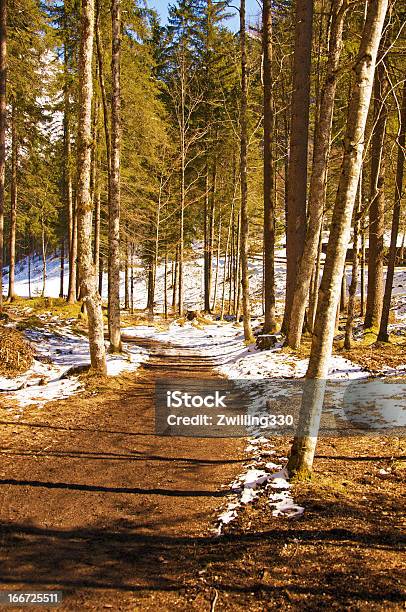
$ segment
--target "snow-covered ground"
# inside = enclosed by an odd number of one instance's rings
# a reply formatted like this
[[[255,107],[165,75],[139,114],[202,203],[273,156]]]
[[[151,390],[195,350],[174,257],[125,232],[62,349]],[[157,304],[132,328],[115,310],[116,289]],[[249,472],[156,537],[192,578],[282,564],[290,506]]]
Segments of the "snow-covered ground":
[[[222,534],[224,527],[237,518],[238,514],[246,505],[251,503],[261,494],[265,494],[274,517],[294,518],[303,514],[304,508],[296,504],[293,498],[287,470],[284,466],[287,462],[287,457],[277,457],[273,446],[267,438],[261,437],[249,440],[246,451],[248,458],[241,473],[228,487],[233,491],[225,507],[221,510],[213,531],[218,537]]]
[[[41,327],[26,330],[25,335],[35,349],[35,357],[33,365],[25,374],[11,379],[0,377],[0,398],[4,406],[19,415],[20,411],[15,412],[15,406],[22,408],[28,405],[34,404],[41,406],[52,400],[65,398],[78,392],[82,387],[77,375],[69,375],[70,369],[88,365],[90,361],[88,338],[72,331],[72,324],[76,321],[70,320],[62,322],[57,318],[45,313],[38,317],[44,322]],[[107,368],[109,376],[115,376],[128,371],[135,371],[140,364],[148,359],[147,351],[133,344],[125,345],[123,354],[119,355],[107,354]]]
[[[204,273],[204,261],[202,255],[197,251],[193,260],[186,262],[184,266],[184,276],[186,307],[192,309],[203,309]],[[257,256],[250,259],[249,265],[250,281],[250,286],[253,314],[259,317],[262,313],[262,292],[263,270],[262,257]],[[399,318],[406,320],[406,268],[397,268],[393,285],[394,307]],[[278,249],[276,253],[275,274],[276,295],[278,315],[282,314],[286,273],[286,254],[285,249]],[[134,268],[134,305],[136,309],[145,309],[147,300],[147,276],[141,262],[137,261]],[[47,258],[47,277],[45,291],[46,297],[58,297],[60,288],[60,260],[56,254]],[[22,297],[28,297],[29,293],[28,270],[28,258],[19,261],[16,267],[16,280],[15,287],[16,293]],[[42,278],[42,259],[37,256],[31,261],[31,296],[41,295],[43,283]],[[157,311],[163,310],[164,296],[164,265],[160,264],[157,271],[156,304]],[[224,270],[224,258],[220,258],[219,278],[217,296],[220,302],[223,290]],[[169,264],[167,281],[168,291],[168,303],[171,303],[172,294],[171,287],[171,273]],[[67,291],[68,283],[68,264],[65,262],[64,275],[64,290]],[[107,275],[104,273],[103,286],[103,298],[107,299]],[[351,266],[347,265],[346,274],[348,286],[351,280]],[[124,300],[124,271],[121,275],[121,295]],[[4,268],[4,286],[7,286],[8,278],[7,268]],[[225,298],[228,299],[228,282],[226,282]]]

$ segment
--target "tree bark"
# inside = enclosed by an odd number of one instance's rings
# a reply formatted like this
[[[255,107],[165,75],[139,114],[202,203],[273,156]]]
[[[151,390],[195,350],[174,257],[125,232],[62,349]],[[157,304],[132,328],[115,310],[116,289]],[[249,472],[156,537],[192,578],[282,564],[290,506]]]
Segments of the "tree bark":
[[[131,263],[130,284],[130,308],[131,314],[134,314],[134,245],[135,244],[131,243]]]
[[[11,129],[12,133],[11,152],[12,161],[11,166],[10,205],[10,227],[9,250],[9,278],[8,299],[11,301],[15,299],[15,269],[16,247],[17,204],[17,174],[18,152],[18,141],[16,121],[17,121],[17,113],[15,104],[13,104],[12,111],[12,122]]]
[[[64,51],[64,107],[63,130],[63,193],[64,203],[68,219],[68,249],[69,271],[67,301],[70,305],[76,302],[76,282],[77,250],[77,229],[76,206],[74,208],[72,192],[71,159],[71,138],[70,115],[69,69],[69,60],[68,39],[67,32],[65,32]]]
[[[6,93],[7,71],[7,0],[0,0],[0,312],[2,311],[3,305],[3,260],[4,238],[4,214],[5,192],[5,175],[6,153],[6,126],[7,114]]]
[[[326,197],[326,182],[328,167],[335,96],[338,77],[337,73],[341,55],[343,28],[347,4],[346,0],[334,0],[332,7],[332,26],[331,30],[326,79],[322,88],[319,119],[316,125],[314,142],[313,165],[310,184],[309,201],[309,216],[303,252],[295,281],[295,287],[288,325],[288,333],[287,344],[294,349],[298,349],[300,345],[307,300],[310,286],[312,272],[317,255]],[[290,240],[295,240],[293,229],[290,234]],[[290,270],[292,270],[293,258],[290,262]],[[292,282],[288,276],[287,283]],[[301,180],[305,180],[304,174]]]
[[[86,305],[88,317],[88,327],[91,363],[92,370],[102,374],[106,374],[106,362],[101,298],[97,291],[95,270],[92,249],[92,211],[90,189],[91,157],[92,141],[91,112],[93,92],[93,83],[92,66],[94,31],[94,0],[82,0],[81,27],[79,62],[79,100],[78,137],[78,195],[77,199],[79,250],[79,266],[82,297]]]
[[[41,298],[45,296],[46,287],[47,271],[46,261],[47,253],[47,245],[45,231],[45,224],[44,219],[42,214],[41,219],[41,224],[42,228],[41,235],[42,239],[41,243],[42,247],[42,256],[43,272],[42,277],[43,275],[43,282],[42,287]]]
[[[229,301],[229,307],[231,300],[231,267],[230,265],[232,256],[229,254],[232,225],[234,214],[235,201],[236,197],[237,190],[236,173],[236,169],[235,160],[233,160],[233,177],[234,191],[231,206],[229,221],[228,225],[227,234],[225,253],[223,269],[223,283],[221,303],[220,319],[223,320],[224,317],[226,288],[227,272],[230,276]]]
[[[299,276],[299,264],[303,251],[306,233],[306,207],[307,185],[308,151],[308,140],[310,101],[310,77],[312,38],[313,14],[313,0],[296,0],[296,16],[295,39],[293,74],[293,91],[292,96],[288,180],[287,209],[287,269],[285,310],[282,331],[287,334],[292,317],[291,312],[296,280]]]
[[[247,131],[247,109],[248,105],[247,94],[247,63],[246,40],[246,7],[245,0],[241,0],[240,9],[240,33],[241,55],[241,116],[240,120],[241,126],[240,149],[241,216],[240,239],[241,286],[242,294],[242,301],[244,332],[244,337],[246,342],[253,342],[253,337],[250,318],[249,278],[248,263],[248,233],[249,229],[248,214],[248,194],[247,171],[248,142]]]
[[[384,181],[385,177],[384,147],[388,110],[386,99],[389,84],[386,75],[385,64],[382,58],[376,69],[374,88],[374,126],[371,145],[371,184],[369,218],[368,282],[366,313],[364,322],[365,328],[379,329],[383,301],[384,285],[383,269],[384,265],[384,233],[385,225],[384,221],[385,207]]]
[[[276,327],[275,312],[275,277],[274,262],[275,240],[275,215],[273,194],[274,188],[274,166],[272,148],[272,142],[274,127],[272,84],[272,4],[271,0],[263,0],[263,38],[262,42],[263,52],[263,77],[264,135],[264,256],[264,313],[265,319],[263,333],[269,333],[275,331]]]
[[[222,221],[221,206],[219,211],[218,228],[217,242],[216,257],[216,264],[214,285],[212,306],[212,310],[214,313],[216,309],[217,297],[218,286],[219,274],[220,261],[221,247],[221,239]]]
[[[297,432],[294,440],[288,465],[289,474],[304,479],[311,474],[324,397],[324,391],[332,349],[334,335],[335,319],[339,302],[341,281],[350,234],[352,217],[360,175],[364,145],[365,129],[371,97],[376,59],[389,0],[377,0],[369,3],[366,21],[363,30],[360,49],[355,68],[355,76],[349,108],[346,132],[344,140],[344,151],[340,181],[335,203],[317,311],[309,364],[306,375],[308,386],[304,391]]]
[[[95,212],[94,233],[94,259],[95,271],[96,279],[99,275],[100,261],[100,250],[101,236],[100,232],[101,212],[101,201],[100,190],[98,186],[96,187],[95,204],[94,208]],[[98,180],[100,180],[100,176],[98,176]]]
[[[403,96],[398,139],[398,153],[395,192],[395,199],[392,222],[391,235],[385,291],[378,340],[385,342],[389,342],[388,326],[394,276],[397,254],[397,240],[399,231],[403,186],[403,182],[405,158],[405,143],[406,121],[406,80],[403,89]]]
[[[174,272],[173,277],[173,283],[172,302],[172,306],[173,314],[177,313],[176,312],[177,304],[177,294],[178,272],[178,247],[176,247],[175,252],[175,259],[173,262],[173,268]]]
[[[344,345],[347,350],[351,349],[355,311],[355,306],[356,294],[358,283],[359,259],[359,244],[360,222],[360,217],[362,206],[362,171],[360,171],[360,177],[358,189],[358,208],[354,216],[353,243],[352,266],[352,274],[349,292],[347,315],[345,334]]]
[[[168,271],[168,256],[167,247],[165,251],[164,270],[164,318],[167,319],[168,317],[168,301],[167,297],[168,285],[167,279]]]
[[[126,239],[125,256],[125,264],[124,268],[125,274],[125,279],[124,283],[125,295],[124,303],[125,310],[129,310],[129,249],[128,238]]]
[[[60,284],[59,297],[62,298],[64,297],[64,275],[65,269],[64,271],[65,265],[65,240],[63,236],[61,240],[60,253]]]
[[[112,59],[111,63],[112,73],[111,150],[111,190],[109,203],[109,318],[110,352],[121,352],[122,348],[121,339],[120,300],[120,166],[121,132],[120,67],[121,27],[121,0],[112,0]]]

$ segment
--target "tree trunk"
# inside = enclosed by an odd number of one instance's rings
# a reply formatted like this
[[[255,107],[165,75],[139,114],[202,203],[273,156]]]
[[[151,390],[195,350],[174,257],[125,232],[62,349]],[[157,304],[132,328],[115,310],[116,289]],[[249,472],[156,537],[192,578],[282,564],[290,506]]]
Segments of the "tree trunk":
[[[71,199],[72,220],[71,227],[72,232],[69,238],[70,242],[69,261],[69,280],[67,302],[70,304],[74,304],[76,300],[77,288],[77,237],[78,233],[77,224],[77,204]]]
[[[340,301],[340,312],[345,312],[347,309],[347,286],[346,269],[346,265],[345,263],[342,278],[341,288]]]
[[[124,281],[125,289],[125,310],[129,310],[129,253],[128,238],[126,239],[125,258],[125,283]]]
[[[241,54],[241,116],[240,120],[241,126],[240,151],[241,213],[240,242],[241,282],[244,331],[244,337],[246,342],[252,342],[253,338],[250,317],[249,275],[248,264],[248,203],[247,166],[248,145],[247,130],[247,64],[246,41],[246,9],[245,0],[241,0],[240,9],[240,32]]]
[[[288,323],[288,335],[287,344],[294,349],[298,349],[300,345],[304,319],[312,272],[317,255],[319,240],[322,229],[322,224],[326,195],[326,182],[329,156],[334,105],[342,43],[343,28],[347,4],[346,0],[334,0],[332,8],[332,22],[326,79],[322,88],[319,119],[316,124],[314,142],[313,165],[310,184],[309,201],[309,218],[303,252],[300,260],[298,272],[294,278],[295,288]],[[289,253],[287,264],[291,272],[293,268],[293,255],[297,256],[296,251]],[[291,228],[290,237],[291,241],[295,242],[295,234]],[[292,281],[288,271],[287,285]],[[306,181],[306,174],[302,174],[301,180]],[[304,135],[302,144],[304,156]],[[305,189],[301,196],[305,198]],[[293,192],[295,187],[293,182]]]
[[[228,268],[231,277],[231,268],[230,266],[231,256],[229,256],[230,242],[231,233],[235,202],[237,186],[236,181],[235,161],[233,167],[234,171],[233,176],[234,191],[232,201],[229,221],[228,226],[225,253],[223,269],[223,286],[222,291],[221,306],[220,319],[223,320],[224,316],[227,273]],[[231,301],[231,286],[230,291],[229,301]]]
[[[41,245],[42,243],[42,253],[43,275],[43,283],[42,287],[41,298],[45,296],[46,287],[47,271],[46,263],[47,249],[45,231],[45,226],[43,216],[41,219],[42,230],[41,232],[42,240]]]
[[[304,391],[297,432],[294,440],[288,465],[289,474],[304,478],[311,474],[324,397],[324,388],[332,350],[336,312],[339,302],[341,281],[350,234],[352,217],[360,175],[364,145],[365,129],[371,97],[377,54],[388,4],[388,0],[377,0],[369,3],[366,21],[363,31],[360,49],[355,68],[355,80],[353,84],[344,143],[344,151],[341,174],[333,215],[317,311],[309,364],[306,376],[308,385]]]
[[[121,339],[120,300],[120,177],[121,121],[120,112],[121,108],[120,91],[120,57],[121,35],[121,0],[112,0],[112,59],[111,63],[112,73],[111,140],[111,190],[109,202],[109,318],[110,352],[121,352],[122,348]]]
[[[393,283],[397,254],[397,240],[399,231],[403,183],[405,156],[406,109],[406,80],[403,89],[403,96],[399,130],[397,167],[395,191],[395,201],[393,213],[387,273],[380,328],[378,336],[378,341],[389,342],[388,326]]]
[[[29,298],[30,300],[32,296],[31,289],[31,257],[32,253],[31,244],[31,237],[30,240],[30,248],[28,258],[28,286],[29,294]]]
[[[64,238],[61,239],[60,254],[60,284],[59,297],[62,298],[64,297],[64,284],[65,252],[65,242]]]
[[[365,232],[365,227],[363,226],[361,230],[361,277],[360,281],[361,285],[360,290],[361,293],[360,298],[360,315],[362,318],[365,314],[365,300],[366,288],[365,284],[366,272],[366,255]]]
[[[284,333],[288,332],[292,317],[291,313],[296,281],[299,276],[299,264],[303,251],[306,233],[306,207],[308,152],[308,139],[310,100],[310,78],[313,16],[313,0],[296,0],[296,19],[293,76],[293,88],[291,108],[291,118],[288,181],[287,214],[287,269],[285,311],[282,329]],[[315,258],[315,254],[309,267],[310,271]],[[304,326],[302,318],[300,327]],[[308,297],[306,293],[304,300]]]
[[[104,264],[103,257],[101,254],[99,259],[98,278],[98,292],[100,296],[102,296],[103,286],[103,280]],[[95,276],[97,280],[96,270],[95,268]]]
[[[313,291],[309,297],[309,306],[307,324],[310,333],[313,333],[314,323],[315,316],[317,308],[318,296],[320,280],[321,258],[323,241],[322,243],[323,234],[322,230],[323,226],[323,218],[322,221],[319,233],[318,246],[317,257],[315,265],[314,278]]]
[[[5,175],[6,153],[6,131],[7,109],[6,93],[7,71],[7,0],[0,0],[0,312],[2,311],[3,305],[3,259],[4,237],[4,214],[5,192]]]
[[[102,374],[106,374],[106,361],[104,339],[103,319],[101,299],[97,291],[95,269],[93,261],[92,244],[92,213],[90,191],[91,154],[92,143],[91,114],[93,91],[92,65],[94,30],[94,0],[82,0],[81,31],[79,61],[79,106],[78,129],[78,195],[77,200],[79,251],[79,266],[82,297],[86,305],[88,317],[88,327],[91,363],[91,368],[95,371]]]
[[[168,270],[168,256],[167,247],[165,251],[164,270],[164,316],[166,320],[168,317],[168,301],[167,296],[168,284],[167,280]]]
[[[263,38],[262,42],[263,52],[263,84],[264,92],[263,96],[264,116],[264,236],[264,313],[265,317],[263,333],[270,333],[276,330],[275,309],[275,279],[274,262],[275,240],[275,215],[273,194],[274,188],[274,166],[272,148],[272,142],[274,126],[272,84],[272,0],[263,0]]]
[[[17,213],[17,174],[18,152],[18,142],[16,121],[17,115],[15,104],[13,104],[12,111],[12,123],[11,127],[12,135],[12,141],[11,145],[12,155],[11,165],[10,206],[10,230],[9,253],[9,280],[8,299],[11,301],[15,299],[15,269],[16,247],[16,235]]]
[[[221,247],[221,235],[222,223],[221,206],[219,211],[218,230],[217,240],[216,259],[216,265],[215,276],[213,296],[212,311],[215,311],[216,307],[217,299],[218,284],[219,274],[220,261]]]
[[[175,254],[175,259],[173,263],[174,264],[173,269],[174,269],[173,282],[172,306],[172,309],[174,314],[176,313],[177,303],[176,299],[177,297],[177,293],[178,271],[178,247],[176,247]]]
[[[184,309],[184,283],[183,274],[184,252],[184,221],[185,199],[185,183],[186,161],[185,123],[185,99],[184,82],[185,76],[183,73],[186,70],[182,62],[182,88],[181,109],[181,174],[180,207],[179,230],[178,264],[177,268],[178,274],[178,307],[179,317],[183,317]]]
[[[77,250],[77,228],[76,205],[74,208],[72,192],[71,159],[71,140],[70,117],[69,71],[69,56],[67,36],[66,33],[64,44],[64,107],[63,130],[63,193],[64,203],[68,219],[68,249],[69,271],[67,301],[70,305],[76,302],[76,282]]]
[[[204,212],[204,311],[208,313],[210,310],[211,277],[211,256],[210,249],[209,226],[208,219],[209,221],[209,170],[206,163],[205,197]]]
[[[345,334],[344,346],[347,350],[351,349],[352,343],[353,328],[355,313],[355,306],[356,294],[358,283],[359,257],[359,250],[360,217],[362,205],[362,172],[361,170],[358,191],[358,209],[354,216],[353,243],[352,266],[352,274],[351,283],[349,289],[349,294],[347,316]]]
[[[388,106],[386,100],[389,84],[386,75],[386,70],[383,57],[376,69],[374,88],[374,126],[371,145],[371,184],[369,218],[368,282],[366,313],[364,322],[365,328],[379,329],[383,301],[384,285],[383,269],[384,265],[384,232],[385,226],[384,222],[385,206],[384,183],[385,172],[384,153],[384,145],[388,112]]]
[[[100,232],[101,212],[101,199],[99,185],[96,186],[95,205],[94,239],[94,256],[95,274],[97,279],[99,275],[100,261],[100,240],[101,236]],[[98,174],[98,180],[100,180],[100,176]]]
[[[131,269],[130,290],[130,304],[131,314],[134,314],[134,245],[132,242],[131,247]]]

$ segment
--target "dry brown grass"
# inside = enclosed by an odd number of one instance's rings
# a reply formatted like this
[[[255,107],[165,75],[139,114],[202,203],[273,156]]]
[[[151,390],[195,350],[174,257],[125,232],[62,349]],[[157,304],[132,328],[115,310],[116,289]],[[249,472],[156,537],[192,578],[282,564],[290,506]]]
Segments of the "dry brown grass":
[[[0,330],[0,375],[10,378],[12,378],[27,371],[32,366],[34,352],[31,346],[22,333],[14,329],[2,327]]]

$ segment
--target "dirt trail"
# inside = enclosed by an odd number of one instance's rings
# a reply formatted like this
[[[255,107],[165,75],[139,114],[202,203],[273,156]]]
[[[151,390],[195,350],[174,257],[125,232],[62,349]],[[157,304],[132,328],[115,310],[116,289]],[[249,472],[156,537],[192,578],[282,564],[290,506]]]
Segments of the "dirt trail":
[[[194,596],[191,602],[189,586],[195,583],[197,538],[208,546],[207,554],[216,554],[216,539],[208,534],[217,510],[228,491],[224,487],[241,469],[244,442],[239,440],[171,438],[154,436],[154,383],[157,378],[172,377],[181,363],[181,378],[196,376],[197,363],[200,378],[215,377],[209,360],[196,359],[191,351],[163,359],[167,347],[160,345],[146,368],[124,378],[126,384],[120,389],[87,394],[51,404],[41,410],[27,410],[19,423],[3,418],[0,424],[1,445],[0,472],[0,508],[1,514],[0,589],[62,590],[65,594],[62,609],[169,610],[206,609],[207,605]]]

